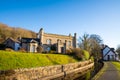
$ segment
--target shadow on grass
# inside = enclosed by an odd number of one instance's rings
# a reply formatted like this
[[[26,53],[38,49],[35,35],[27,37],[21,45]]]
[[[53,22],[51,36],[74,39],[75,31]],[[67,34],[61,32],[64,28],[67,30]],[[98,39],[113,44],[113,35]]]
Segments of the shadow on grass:
[[[53,60],[47,55],[45,56],[54,64],[59,64],[59,63]]]

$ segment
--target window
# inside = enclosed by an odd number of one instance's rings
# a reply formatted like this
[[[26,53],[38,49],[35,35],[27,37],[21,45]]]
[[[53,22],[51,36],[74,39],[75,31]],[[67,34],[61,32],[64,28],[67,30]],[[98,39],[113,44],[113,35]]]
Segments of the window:
[[[67,42],[67,40],[64,41]]]
[[[57,43],[61,43],[60,44],[63,42],[59,39],[57,39]]]
[[[57,42],[59,42],[59,39],[57,39]]]
[[[71,46],[71,41],[69,41],[68,45]]]
[[[48,39],[47,42],[47,44],[51,44],[51,39]]]
[[[62,43],[61,39],[60,42],[61,43]]]

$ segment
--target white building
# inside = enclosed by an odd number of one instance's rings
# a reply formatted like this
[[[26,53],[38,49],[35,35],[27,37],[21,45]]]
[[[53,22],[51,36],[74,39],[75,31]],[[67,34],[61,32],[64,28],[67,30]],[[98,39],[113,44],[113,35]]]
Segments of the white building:
[[[119,58],[118,53],[114,51],[114,48],[111,48],[107,46],[105,46],[102,50],[102,56],[103,60],[109,61],[114,60],[119,60]]]

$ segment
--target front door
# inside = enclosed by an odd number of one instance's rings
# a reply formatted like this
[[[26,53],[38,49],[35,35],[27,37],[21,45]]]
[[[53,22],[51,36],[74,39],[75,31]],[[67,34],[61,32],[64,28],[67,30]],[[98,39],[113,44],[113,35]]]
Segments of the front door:
[[[64,53],[64,47],[61,47],[61,53]]]
[[[35,52],[35,45],[32,45],[32,49],[31,47],[32,52]]]
[[[108,55],[108,62],[110,59],[110,55]]]

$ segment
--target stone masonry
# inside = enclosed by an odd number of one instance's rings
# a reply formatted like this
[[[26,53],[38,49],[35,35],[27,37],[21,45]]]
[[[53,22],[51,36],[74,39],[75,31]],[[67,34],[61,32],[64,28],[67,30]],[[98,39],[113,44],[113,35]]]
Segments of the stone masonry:
[[[62,65],[49,66],[34,68],[29,68],[31,69],[26,68],[22,69],[10,70],[4,71],[0,71],[0,80],[48,80],[62,76],[64,76],[68,74],[76,72],[81,72],[79,71],[83,72],[94,66],[94,63],[90,60],[81,62],[75,63],[73,63]]]
[[[44,49],[45,50],[49,51],[51,46],[53,46],[54,45],[56,49],[57,53],[66,53],[66,50],[72,48],[76,48],[76,34],[75,32],[73,37],[70,33],[68,36],[64,35],[53,34],[49,33],[45,33],[43,29],[44,28],[41,28],[38,34],[38,38],[39,38],[42,45]]]

